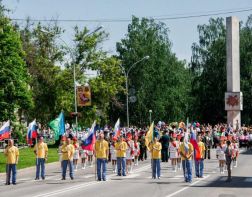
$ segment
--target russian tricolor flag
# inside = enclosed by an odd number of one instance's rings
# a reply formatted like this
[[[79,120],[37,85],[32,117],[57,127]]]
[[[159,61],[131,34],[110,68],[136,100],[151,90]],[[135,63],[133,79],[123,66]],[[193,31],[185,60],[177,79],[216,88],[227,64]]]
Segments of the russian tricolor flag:
[[[8,121],[10,120],[6,121],[0,129],[0,139],[2,140],[3,139],[10,138],[10,121]]]
[[[87,135],[86,138],[84,138],[82,146],[84,146],[84,149],[87,150],[92,151],[93,149],[93,145],[95,144],[96,138],[96,121],[95,120],[93,124],[92,125],[92,126]]]
[[[38,133],[37,132],[38,127],[36,123],[36,119],[30,123],[28,127],[27,138],[27,143],[32,144],[32,139],[37,138]]]
[[[119,137],[121,133],[120,130],[120,119],[118,119],[115,125],[113,132],[113,136],[117,138]]]
[[[201,157],[199,147],[196,139],[196,135],[195,131],[192,130],[191,133],[190,142],[193,146],[195,151],[195,159],[197,160],[201,159]]]

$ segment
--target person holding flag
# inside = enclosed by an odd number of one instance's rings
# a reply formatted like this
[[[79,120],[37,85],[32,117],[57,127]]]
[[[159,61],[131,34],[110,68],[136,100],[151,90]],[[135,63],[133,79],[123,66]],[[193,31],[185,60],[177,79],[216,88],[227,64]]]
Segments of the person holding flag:
[[[48,152],[48,148],[46,143],[44,143],[42,135],[39,139],[39,141],[34,147],[34,152],[36,156],[36,176],[35,180],[39,180],[39,175],[41,172],[41,177],[43,181],[45,178],[45,163],[47,160]]]
[[[95,143],[94,154],[97,159],[97,173],[98,181],[101,181],[101,178],[104,181],[106,181],[106,173],[108,157],[109,153],[109,148],[108,143],[105,139],[104,141],[104,133],[102,132],[99,133],[99,138]],[[102,171],[101,173],[101,169],[102,167]]]
[[[34,120],[29,124],[27,134],[27,143],[31,145],[33,144],[33,139],[37,139],[38,135],[38,131],[37,133],[38,127],[36,121],[36,119]]]
[[[191,183],[192,181],[192,158],[194,150],[193,146],[188,140],[188,132],[186,131],[183,138],[182,137],[183,142],[179,147],[179,152],[181,156],[183,170],[185,181]]]
[[[62,155],[62,180],[66,180],[66,174],[67,166],[69,166],[69,172],[71,180],[75,179],[74,178],[73,173],[73,159],[74,151],[75,151],[74,147],[71,143],[71,139],[69,138],[67,138],[67,142],[64,140],[66,140],[64,137],[63,140],[63,144],[61,149]]]
[[[6,166],[6,185],[10,185],[11,171],[12,173],[12,184],[15,185],[16,185],[16,166],[18,163],[19,155],[19,151],[17,147],[13,145],[15,144],[11,138],[8,142],[8,146],[7,147],[4,151],[4,155],[5,155],[7,159]]]
[[[96,137],[96,130],[98,130],[98,127],[96,126],[96,122],[95,120],[85,137],[82,141],[82,145],[84,149],[87,153],[88,157],[88,162],[90,167],[92,167],[93,163],[94,143],[95,145]]]
[[[126,151],[128,147],[126,142],[124,141],[123,140],[121,136],[118,136],[118,141],[115,145],[116,154],[117,158],[117,173],[118,171],[117,175],[119,176],[123,175],[121,176],[126,176],[126,158],[125,160],[126,155]]]
[[[201,178],[203,178],[204,162],[205,155],[204,155],[205,153],[205,149],[206,151],[205,145],[202,141],[202,138],[199,134],[197,138],[197,139],[199,150],[199,152],[200,158],[195,158],[195,169],[196,177]]]
[[[158,135],[156,134],[154,134],[154,141],[149,143],[149,151],[151,152],[152,164],[152,178],[155,179],[157,178],[160,179],[161,173],[160,161],[161,159],[161,152],[162,146],[160,142],[158,142]]]

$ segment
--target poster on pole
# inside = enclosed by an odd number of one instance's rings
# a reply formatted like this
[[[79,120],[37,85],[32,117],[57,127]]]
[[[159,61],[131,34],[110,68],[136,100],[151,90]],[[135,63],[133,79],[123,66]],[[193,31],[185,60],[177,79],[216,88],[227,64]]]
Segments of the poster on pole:
[[[77,86],[77,100],[78,106],[91,106],[91,90],[89,85],[84,85],[86,86]]]

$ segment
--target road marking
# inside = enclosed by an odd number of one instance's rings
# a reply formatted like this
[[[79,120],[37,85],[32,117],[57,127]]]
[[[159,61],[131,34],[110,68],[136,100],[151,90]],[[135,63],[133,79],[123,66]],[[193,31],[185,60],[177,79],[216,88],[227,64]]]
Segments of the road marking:
[[[248,177],[250,178],[247,178],[243,181],[246,182],[252,182],[252,177]]]
[[[90,178],[96,176],[94,174],[92,175],[85,175],[84,178]]]
[[[166,197],[170,197],[174,196],[183,191],[189,188],[194,185],[195,185],[201,181],[208,178],[210,175],[207,175],[207,176],[195,182],[194,182],[188,186],[185,187],[173,193],[166,196]]]
[[[92,182],[80,184],[75,186],[70,187],[63,189],[58,190],[51,192],[46,193],[34,196],[32,197],[48,197],[53,196],[67,192],[74,190],[81,189],[82,189],[89,186],[99,184],[105,183],[103,182],[92,181]],[[150,168],[150,164],[146,165],[142,167],[135,170],[134,172],[140,172],[145,170],[149,168]],[[138,176],[139,174],[133,174],[125,177],[127,180],[127,177],[131,178],[135,176]],[[108,180],[106,181],[108,182],[110,178],[116,176],[113,174],[107,176]]]

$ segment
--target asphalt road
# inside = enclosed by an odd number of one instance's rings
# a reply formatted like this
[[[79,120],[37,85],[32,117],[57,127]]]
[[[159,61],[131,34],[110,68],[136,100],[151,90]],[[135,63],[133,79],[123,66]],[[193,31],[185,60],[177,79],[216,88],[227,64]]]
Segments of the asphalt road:
[[[72,182],[68,176],[66,181],[61,181],[60,167],[59,163],[47,164],[46,169],[46,180],[35,181],[35,168],[30,168],[18,171],[17,180],[17,185],[5,186],[5,175],[0,173],[0,197],[6,196],[9,197],[35,197],[64,196],[72,196],[77,197],[81,196],[102,197],[136,197],[163,197],[182,196],[219,197],[243,197],[252,196],[252,151],[245,151],[239,155],[238,168],[233,168],[232,172],[233,180],[229,183],[225,182],[227,174],[226,171],[224,175],[220,175],[218,167],[218,162],[215,158],[215,152],[212,153],[213,159],[205,161],[204,179],[193,178],[193,182],[190,184],[184,182],[183,176],[181,171],[175,173],[171,171],[170,162],[161,164],[161,180],[155,180],[151,179],[151,166],[149,160],[139,163],[139,166],[135,167],[132,174],[125,177],[118,177],[112,173],[111,164],[108,164],[108,180],[105,182],[95,182],[94,167],[89,167],[84,170],[80,169],[75,173],[75,178]]]

